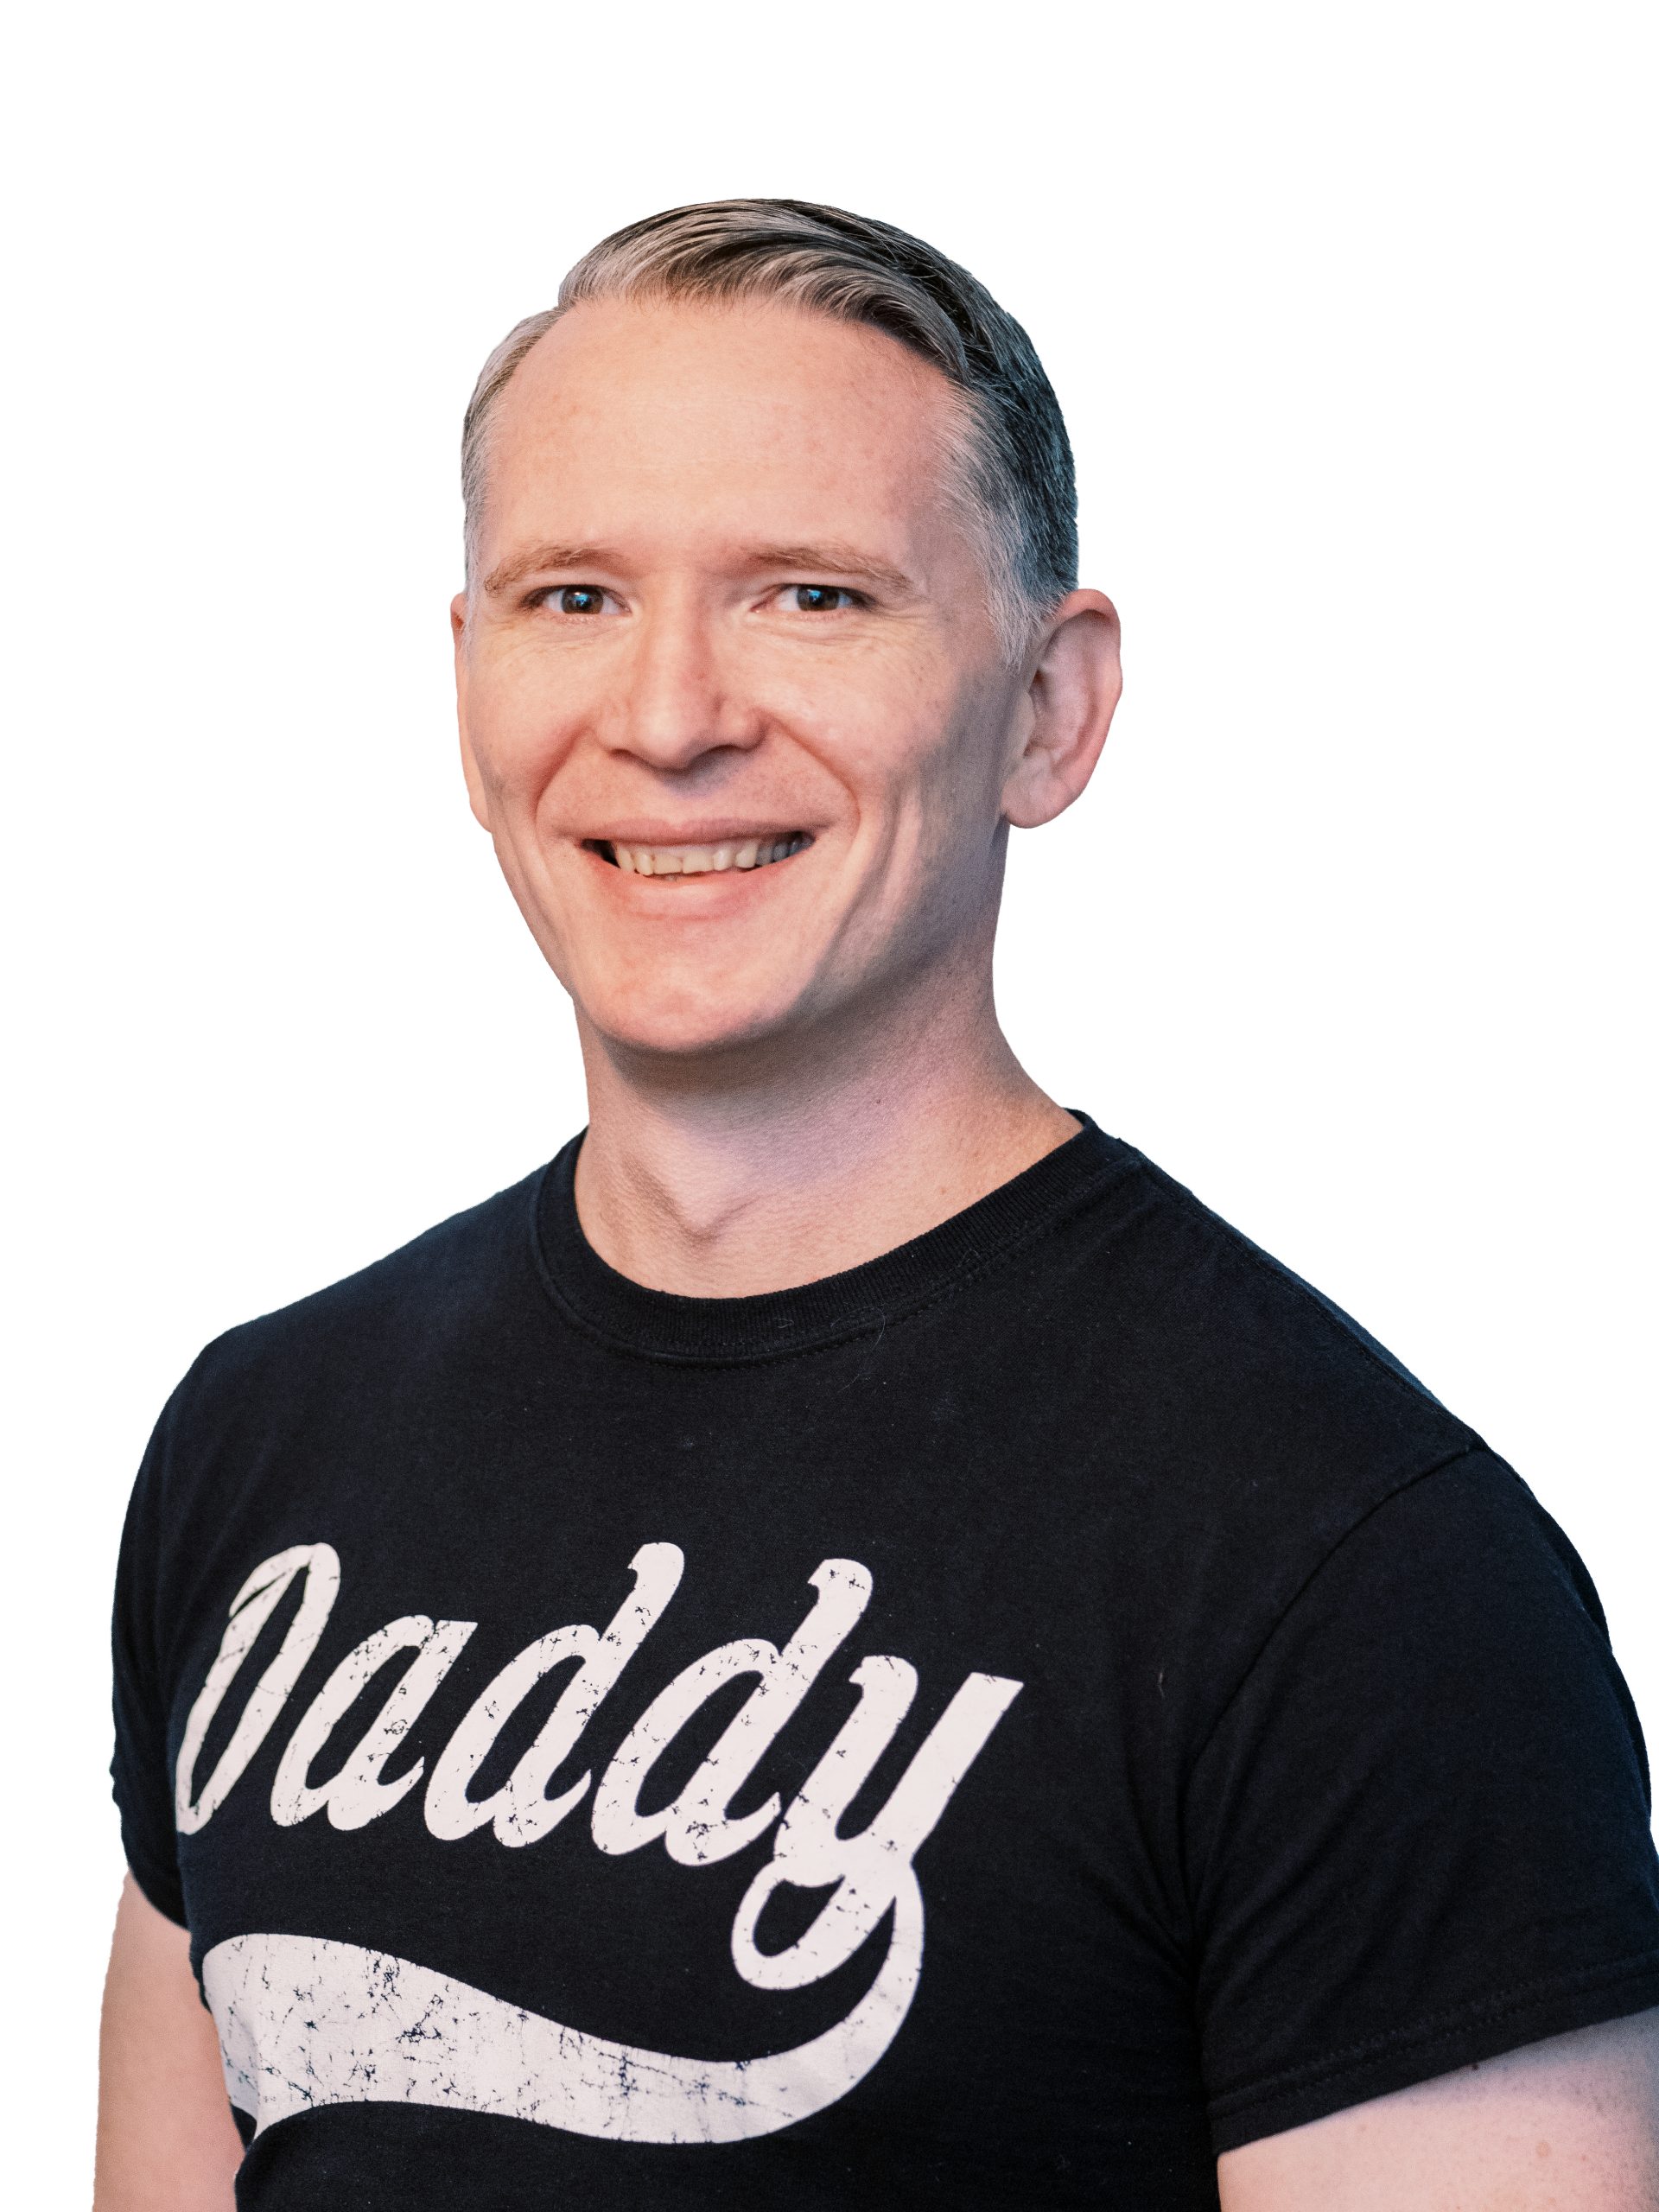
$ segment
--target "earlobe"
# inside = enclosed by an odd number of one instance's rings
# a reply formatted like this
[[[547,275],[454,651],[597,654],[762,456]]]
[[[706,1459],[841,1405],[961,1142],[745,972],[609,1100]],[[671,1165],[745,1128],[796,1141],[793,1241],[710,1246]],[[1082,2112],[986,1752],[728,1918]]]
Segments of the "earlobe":
[[[1103,747],[1122,690],[1118,618],[1111,601],[1097,591],[1072,592],[1051,617],[1033,670],[1026,702],[1028,725],[1025,744],[1003,789],[1003,817],[1015,827],[1036,827],[1055,818],[1086,788]]]

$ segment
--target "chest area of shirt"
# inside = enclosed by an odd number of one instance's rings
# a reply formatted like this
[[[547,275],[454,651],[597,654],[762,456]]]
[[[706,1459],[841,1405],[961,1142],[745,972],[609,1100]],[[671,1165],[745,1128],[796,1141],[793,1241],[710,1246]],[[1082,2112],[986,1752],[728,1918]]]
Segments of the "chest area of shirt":
[[[219,2023],[232,2093],[264,2126],[300,2107],[347,2096],[370,2068],[382,2096],[442,2100],[639,2141],[737,2139],[791,2123],[842,2096],[878,2063],[905,2021],[921,1980],[926,1916],[918,1860],[1026,1694],[1022,1678],[974,1665],[963,1625],[931,1618],[922,1649],[882,1649],[870,1564],[844,1553],[805,1560],[787,1620],[779,1546],[745,1623],[729,1560],[696,1590],[696,1551],[662,1536],[638,1544],[607,1573],[590,1553],[538,1577],[503,1563],[492,1613],[389,1609],[399,1563],[429,1599],[447,1581],[442,1562],[407,1544],[377,1560],[354,1603],[349,1554],[318,1536],[258,1558],[228,1596],[218,1644],[183,1675],[175,1697],[175,1815],[207,1994]],[[534,1619],[537,1581],[574,1595],[588,1567],[592,1579],[580,1617]]]

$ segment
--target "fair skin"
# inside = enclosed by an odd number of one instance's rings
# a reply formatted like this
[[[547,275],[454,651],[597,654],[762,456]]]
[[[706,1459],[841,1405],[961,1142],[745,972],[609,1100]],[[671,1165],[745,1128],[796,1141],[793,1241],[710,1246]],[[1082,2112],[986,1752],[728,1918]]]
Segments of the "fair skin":
[[[689,1295],[743,1295],[849,1268],[931,1227],[1065,1141],[1075,1124],[1020,1068],[996,1025],[990,961],[1007,833],[1051,821],[1083,791],[1102,749],[1119,692],[1116,616],[1101,594],[1075,591],[1032,630],[1016,661],[1000,643],[980,553],[948,492],[952,395],[940,377],[884,336],[781,308],[588,303],[543,337],[507,389],[497,419],[472,587],[453,607],[464,766],[472,803],[537,942],[573,998],[591,1100],[576,1199],[590,1241],[635,1281]],[[1224,2212],[1623,2212],[1659,2205],[1659,2014],[1560,2037],[1227,2153],[1217,2169]],[[229,2207],[237,2145],[184,1937],[129,1886],[118,1918],[105,2011],[97,2212]]]
[[[189,1935],[149,1904],[129,1875],[121,1893],[104,1998],[99,2056],[99,2091],[94,2188],[95,2212],[228,2212],[243,2147],[225,2094],[216,2033],[189,1964]]]
[[[1103,746],[1119,690],[1115,611],[1094,591],[1067,597],[1014,667],[1000,652],[979,559],[947,497],[948,392],[938,375],[879,334],[775,308],[738,311],[588,305],[559,323],[519,368],[498,416],[473,588],[454,605],[463,754],[471,798],[532,933],[575,1001],[592,1108],[576,1190],[584,1227],[603,1256],[642,1282],[697,1295],[762,1291],[855,1265],[958,1211],[1074,1133],[1074,1124],[1020,1068],[998,1028],[989,987],[991,949],[1008,825],[1051,820],[1082,791]],[[810,844],[772,866],[645,878],[600,855],[619,845],[715,854],[794,835]]]

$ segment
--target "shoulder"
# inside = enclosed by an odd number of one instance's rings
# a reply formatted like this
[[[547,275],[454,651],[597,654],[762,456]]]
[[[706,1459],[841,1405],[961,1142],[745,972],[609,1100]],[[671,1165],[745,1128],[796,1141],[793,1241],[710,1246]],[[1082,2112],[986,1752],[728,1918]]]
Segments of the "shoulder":
[[[1053,1241],[1036,1324],[1057,1339],[1079,1462],[1069,1497],[1109,1531],[1114,1558],[1127,1549],[1160,1603],[1133,1615],[1159,1648],[1159,1667],[1185,1636],[1205,1657],[1207,1692],[1225,1698],[1284,1611],[1335,1549],[1394,1495],[1484,1449],[1480,1435],[1430,1394],[1369,1332],[1146,1159],[1123,1146],[1116,1174],[1079,1208],[1071,1233]]]
[[[1375,1450],[1395,1443],[1419,1464],[1472,1447],[1480,1441],[1395,1356],[1333,1300],[1243,1234],[1143,1154],[1126,1145],[1115,1147],[1120,1170],[1087,1206],[1066,1289],[1080,1325],[1115,1348],[1115,1364],[1156,1403],[1163,1426],[1182,1431],[1212,1423],[1220,1439],[1340,1457],[1339,1442],[1355,1423]]]
[[[304,1420],[308,1408],[325,1408],[336,1418],[360,1400],[380,1403],[474,1358],[508,1332],[519,1335],[541,1309],[534,1254],[534,1216],[545,1167],[482,1202],[447,1219],[373,1263],[292,1304],[233,1327],[204,1347],[169,1402],[162,1424],[198,1450],[250,1426],[279,1429]]]

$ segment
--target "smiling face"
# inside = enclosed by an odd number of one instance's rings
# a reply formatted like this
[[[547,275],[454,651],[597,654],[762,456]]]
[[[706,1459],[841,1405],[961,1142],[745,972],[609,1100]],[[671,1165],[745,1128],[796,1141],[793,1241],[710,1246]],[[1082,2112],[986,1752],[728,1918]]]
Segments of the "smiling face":
[[[943,376],[881,334],[783,306],[594,302],[572,309],[533,347],[505,391],[494,421],[473,583],[454,610],[463,750],[471,795],[526,921],[588,1026],[617,1048],[677,1057],[737,1050],[901,998],[976,964],[988,971],[1006,834],[1005,804],[1031,726],[1030,677],[1001,654],[979,552],[951,496],[957,397]]]

